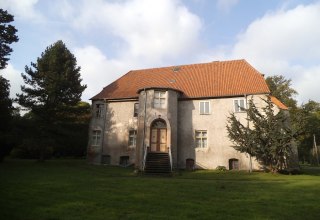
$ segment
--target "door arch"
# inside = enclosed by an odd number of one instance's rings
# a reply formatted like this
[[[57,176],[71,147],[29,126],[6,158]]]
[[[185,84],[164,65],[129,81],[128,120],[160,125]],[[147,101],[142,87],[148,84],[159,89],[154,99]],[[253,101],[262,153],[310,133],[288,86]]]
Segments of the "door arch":
[[[162,119],[155,119],[151,124],[151,125],[150,144],[151,148],[150,150],[153,152],[167,152],[167,127],[166,122]]]

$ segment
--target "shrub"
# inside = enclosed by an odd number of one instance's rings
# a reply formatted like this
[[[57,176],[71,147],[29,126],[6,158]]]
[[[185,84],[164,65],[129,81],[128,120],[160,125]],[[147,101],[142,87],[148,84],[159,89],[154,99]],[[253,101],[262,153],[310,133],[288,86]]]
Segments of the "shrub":
[[[225,166],[217,166],[216,170],[221,171],[226,171],[227,170]]]

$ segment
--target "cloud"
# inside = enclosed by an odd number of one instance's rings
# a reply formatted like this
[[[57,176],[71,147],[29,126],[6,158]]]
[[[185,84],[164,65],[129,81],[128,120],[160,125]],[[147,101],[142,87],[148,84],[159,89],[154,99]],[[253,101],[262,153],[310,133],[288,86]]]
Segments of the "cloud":
[[[16,98],[16,94],[19,93],[21,93],[21,85],[25,84],[21,76],[22,71],[15,69],[13,65],[10,63],[9,62],[7,66],[5,69],[1,70],[0,71],[1,75],[8,80],[9,80],[10,84],[10,97],[12,98]]]
[[[218,9],[224,12],[229,12],[233,6],[234,7],[239,1],[240,0],[218,0],[216,4]]]
[[[124,69],[129,66],[123,64],[119,61],[113,59],[109,59],[97,48],[91,45],[81,48],[75,48],[74,51],[75,56],[77,59],[78,64],[81,68],[81,76],[83,80],[81,84],[87,84],[87,88],[82,95],[82,100],[87,101],[103,89],[107,85],[115,80],[127,71],[129,70]]]
[[[91,2],[82,1],[75,7],[64,6],[60,12],[62,16],[72,24],[71,27],[84,33],[94,32],[98,29],[102,40],[103,36],[114,37],[111,42],[106,41],[106,44],[110,43],[116,45],[117,52],[109,52],[114,55],[110,59],[103,51],[92,45],[81,46],[74,49],[78,62],[82,69],[81,73],[83,80],[88,86],[83,95],[83,99],[88,99],[100,92],[102,88],[132,69],[136,69],[167,65],[166,61],[178,60],[184,57],[189,57],[199,49],[199,36],[202,26],[200,19],[177,1],[166,0],[156,1],[141,0],[114,2],[98,1]],[[70,2],[66,2],[63,4],[70,4]]]
[[[306,69],[304,69],[299,80],[294,85],[296,89],[300,94],[299,101],[302,103],[306,103],[310,99],[315,101],[320,102],[320,97],[319,99],[320,94],[319,89],[320,75],[320,65],[319,65]]]
[[[316,98],[313,94],[318,94],[316,100],[320,102],[318,85],[314,83],[314,79],[319,79],[320,72],[316,72],[317,67],[320,56],[320,46],[319,42],[320,36],[320,5],[320,4],[300,5],[292,9],[285,10],[283,9],[267,14],[261,18],[253,21],[243,33],[239,34],[237,42],[230,52],[229,57],[233,59],[245,58],[260,71],[268,75],[280,74],[292,79],[294,85],[300,95],[298,97],[300,101],[307,101],[311,96]]]
[[[37,11],[36,11],[34,7],[38,2],[38,0],[1,0],[1,8],[7,9],[9,13],[14,15],[16,19],[24,19],[31,20],[29,19],[38,20],[43,20],[43,16]]]
[[[135,0],[131,1],[112,2],[98,1],[82,1],[77,8],[72,9],[66,6],[66,11],[61,10],[61,14],[71,21],[74,28],[85,31],[98,29],[106,34],[110,34],[117,38],[120,46],[118,52],[123,59],[134,59],[138,61],[142,59],[147,63],[154,63],[160,60],[171,59],[179,59],[189,53],[198,49],[200,44],[199,36],[202,26],[200,19],[195,15],[191,13],[188,9],[177,1],[165,0],[156,1],[142,0]]]

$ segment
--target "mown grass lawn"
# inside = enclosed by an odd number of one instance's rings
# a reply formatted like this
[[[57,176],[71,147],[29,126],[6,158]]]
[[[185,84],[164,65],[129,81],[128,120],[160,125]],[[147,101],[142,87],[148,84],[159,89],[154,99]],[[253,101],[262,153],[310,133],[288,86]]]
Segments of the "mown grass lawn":
[[[304,168],[305,174],[292,176],[267,173],[228,172],[209,171],[181,172],[172,177],[148,177],[134,174],[133,169],[105,166],[97,166],[87,165],[84,160],[49,160],[43,163],[27,160],[7,160],[0,165],[0,219],[42,220],[75,219],[320,219],[320,168]]]

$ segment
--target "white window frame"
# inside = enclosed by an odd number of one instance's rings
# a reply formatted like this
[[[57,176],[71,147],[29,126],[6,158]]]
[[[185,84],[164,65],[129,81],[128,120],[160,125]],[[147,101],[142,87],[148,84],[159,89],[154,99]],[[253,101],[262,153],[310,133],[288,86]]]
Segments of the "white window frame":
[[[247,108],[247,104],[245,98],[237,98],[239,99],[235,99],[233,100],[234,112],[236,113],[243,112],[247,112],[245,111]],[[243,106],[241,106],[241,102],[243,102]],[[240,105],[238,104],[239,102],[240,104]]]
[[[93,130],[92,133],[92,141],[91,145],[94,146],[100,146],[101,142],[101,130]]]
[[[204,101],[199,101],[199,111],[200,115],[207,115],[211,114],[211,104],[210,100],[202,100]],[[205,111],[202,111],[201,107],[202,103],[204,105],[204,109],[203,110]],[[208,107],[206,110],[206,103],[208,104],[207,108]]]
[[[202,148],[208,148],[208,134],[207,130],[195,130],[195,148],[201,149]],[[196,143],[199,142],[196,140],[200,140],[200,146]],[[198,134],[200,135],[197,135]]]
[[[96,104],[95,107],[95,117],[97,118],[101,118],[103,114],[103,112],[104,104]]]
[[[166,91],[154,91],[154,93],[153,104],[154,108],[158,108],[163,109],[166,107]]]
[[[133,147],[132,148],[136,147],[137,135],[137,130],[129,130],[129,135],[128,133],[129,138],[128,139],[128,143],[129,147]]]

